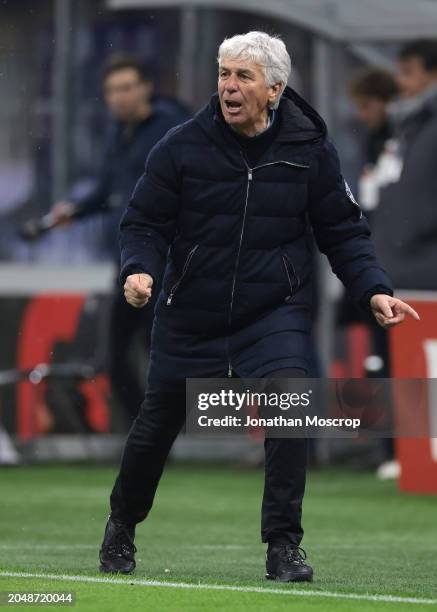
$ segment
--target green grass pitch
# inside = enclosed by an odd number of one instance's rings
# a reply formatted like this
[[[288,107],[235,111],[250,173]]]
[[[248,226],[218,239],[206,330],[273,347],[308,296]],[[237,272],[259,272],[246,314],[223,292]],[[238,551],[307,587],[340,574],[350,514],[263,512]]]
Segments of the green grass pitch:
[[[203,611],[224,610],[234,612],[248,610],[307,612],[405,610],[437,609],[437,498],[399,494],[394,483],[380,483],[370,474],[327,470],[309,473],[304,509],[305,547],[315,571],[315,581],[308,585],[284,585],[264,580],[264,546],[259,541],[259,513],[263,476],[262,471],[225,466],[169,466],[165,473],[150,518],[137,528],[137,569],[134,577],[119,577],[117,582],[97,582],[98,551],[108,510],[108,497],[117,467],[61,466],[8,468],[0,470],[0,591],[75,591],[77,603],[70,609],[87,611]]]

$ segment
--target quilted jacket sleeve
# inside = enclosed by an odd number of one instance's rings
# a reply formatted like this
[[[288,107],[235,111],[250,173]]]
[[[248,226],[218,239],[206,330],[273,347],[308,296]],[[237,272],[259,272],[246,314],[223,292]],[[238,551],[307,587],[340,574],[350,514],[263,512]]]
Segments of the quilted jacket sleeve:
[[[367,221],[341,173],[338,155],[331,141],[326,141],[312,170],[309,189],[309,215],[315,237],[319,250],[327,255],[333,271],[342,282],[355,302],[367,311],[371,296],[376,293],[383,293],[393,295],[392,284],[387,274],[378,261],[373,244],[370,238],[370,229]]]
[[[172,241],[176,230],[176,224],[179,207],[179,181],[177,171],[172,159],[166,136],[152,148],[146,161],[145,171],[138,181],[128,205],[120,223],[120,232],[119,236],[121,256],[121,263],[120,282],[123,284],[127,276],[135,272],[145,272],[152,276],[155,284],[159,282],[162,274],[169,245]]]

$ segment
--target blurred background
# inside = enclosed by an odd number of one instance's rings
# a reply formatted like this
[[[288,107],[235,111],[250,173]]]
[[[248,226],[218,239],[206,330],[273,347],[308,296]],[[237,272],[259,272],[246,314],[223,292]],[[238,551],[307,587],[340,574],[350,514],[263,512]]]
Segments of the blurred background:
[[[216,50],[225,37],[255,29],[281,35],[294,63],[290,84],[324,116],[340,155],[344,175],[372,224],[378,251],[398,290],[422,315],[421,327],[409,322],[390,337],[352,306],[323,258],[316,258],[318,267],[314,376],[437,378],[437,190],[434,165],[437,153],[437,0],[269,0],[94,0],[2,0],[0,12],[0,463],[7,465],[65,459],[118,460],[124,438],[144,392],[151,315],[127,313],[117,283],[116,227],[128,197],[141,173],[149,149],[171,127],[191,117],[216,89]],[[402,470],[405,488],[413,482],[423,490],[437,492],[437,446],[432,439],[393,442],[389,440],[317,440],[312,447],[313,465],[347,464],[354,468],[378,469],[378,476],[399,478]],[[233,460],[257,467],[263,459],[258,436],[212,442],[182,434],[174,447],[172,459]],[[423,484],[417,485],[416,472],[427,475]]]

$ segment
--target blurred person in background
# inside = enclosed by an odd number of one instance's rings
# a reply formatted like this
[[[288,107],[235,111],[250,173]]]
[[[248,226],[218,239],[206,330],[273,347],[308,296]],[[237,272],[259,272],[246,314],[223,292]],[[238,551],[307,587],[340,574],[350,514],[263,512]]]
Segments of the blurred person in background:
[[[364,165],[359,184],[359,198],[360,206],[365,210],[367,218],[372,226],[372,209],[377,205],[378,183],[375,173],[378,161],[385,148],[386,142],[393,136],[393,129],[388,116],[388,107],[398,93],[395,77],[387,71],[376,68],[370,68],[359,73],[352,79],[349,85],[349,94],[355,108],[356,117],[363,123],[367,131],[364,149]],[[355,322],[369,322],[369,318],[355,306],[346,293],[340,305],[338,316],[339,323],[343,325]],[[372,190],[372,200],[370,203],[368,193]],[[368,186],[372,182],[375,186]]]
[[[218,91],[193,119],[170,131],[152,150],[120,224],[122,261],[121,277],[127,301],[139,309],[146,305],[164,277],[155,310],[146,397],[129,433],[120,468],[110,499],[111,510],[100,551],[100,571],[130,573],[135,570],[135,528],[149,514],[169,451],[185,421],[186,378],[306,378],[309,368],[312,323],[311,310],[313,259],[310,247],[313,231],[319,249],[327,255],[334,270],[362,308],[370,310],[382,326],[401,324],[407,314],[419,318],[407,304],[392,296],[391,282],[375,257],[368,224],[341,173],[338,157],[321,116],[287,84],[291,69],[291,59],[282,40],[262,32],[251,32],[224,40],[219,49]],[[312,580],[313,573],[300,546],[303,535],[301,519],[307,464],[307,439],[265,437],[265,483],[261,517],[261,539],[267,543],[266,578],[284,582]]]
[[[364,148],[364,165],[359,181],[359,201],[366,214],[373,231],[373,213],[378,203],[380,175],[381,175],[380,159],[385,150],[387,143],[393,136],[393,127],[389,117],[389,106],[399,93],[395,75],[386,70],[372,66],[361,71],[349,83],[349,94],[355,108],[356,117],[363,123],[367,130]],[[370,334],[371,353],[364,362],[364,370],[370,375],[382,378],[390,377],[390,367],[388,337],[386,330],[376,323],[375,319],[367,315],[357,308],[345,292],[339,304],[337,322],[342,326],[357,323],[368,325]],[[380,479],[391,479],[398,478],[400,473],[400,465],[395,459],[393,440],[388,438],[383,441],[382,446],[383,459],[376,472]]]
[[[413,41],[405,45],[399,52],[397,80],[402,97],[390,106],[390,115],[394,125],[396,141],[392,153],[396,153],[398,170],[379,190],[379,204],[375,211],[374,239],[383,264],[390,273],[396,288],[414,290],[437,290],[436,264],[437,260],[437,174],[436,170],[437,150],[437,39]]]
[[[395,99],[399,92],[395,77],[392,73],[383,69],[372,67],[364,70],[357,74],[351,81],[349,85],[349,94],[354,104],[357,118],[367,127],[367,135],[364,154],[366,165],[374,166],[383,150],[385,143],[393,135],[393,129],[388,117],[388,106]],[[360,200],[360,204],[364,209],[364,205]]]
[[[169,98],[153,98],[154,88],[151,75],[144,64],[137,58],[126,54],[118,54],[110,58],[103,71],[103,94],[113,121],[104,151],[103,161],[93,189],[81,199],[57,202],[51,212],[57,225],[61,226],[98,213],[110,214],[110,221],[105,238],[117,267],[117,271],[111,313],[109,347],[109,371],[113,392],[121,404],[127,417],[132,421],[144,396],[145,384],[139,378],[137,370],[129,357],[130,350],[138,335],[142,333],[142,344],[149,345],[153,313],[153,309],[138,310],[126,303],[118,281],[119,259],[118,226],[126,203],[139,177],[143,173],[145,161],[150,150],[169,129],[188,118],[188,112],[182,104]]]

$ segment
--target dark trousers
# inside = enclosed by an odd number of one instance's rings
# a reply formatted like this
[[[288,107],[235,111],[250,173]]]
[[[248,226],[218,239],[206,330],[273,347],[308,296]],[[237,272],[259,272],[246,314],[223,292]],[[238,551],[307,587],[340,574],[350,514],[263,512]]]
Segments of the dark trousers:
[[[169,390],[155,389],[150,385],[138,414],[129,432],[123,454],[120,471],[110,497],[111,511],[112,518],[133,525],[145,519],[151,509],[158,484],[171,447],[185,420],[185,385]],[[261,519],[261,536],[263,542],[278,542],[289,543],[298,546],[303,536],[303,530],[301,524],[302,502],[305,486],[307,455],[307,440],[303,438],[266,438],[264,443],[265,453],[265,483]],[[268,373],[267,378],[282,378],[305,377],[305,371],[297,368],[287,368]]]
[[[144,398],[145,386],[142,382],[135,366],[137,359],[132,359],[132,349],[136,340],[140,338],[145,351],[149,349],[155,298],[151,301],[147,308],[136,309],[126,302],[122,287],[117,283],[114,292],[111,313],[109,345],[109,374],[113,393],[121,405],[130,422],[137,416],[139,407]]]

